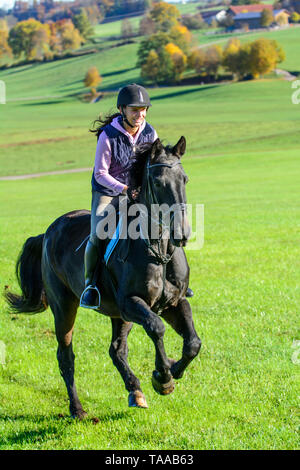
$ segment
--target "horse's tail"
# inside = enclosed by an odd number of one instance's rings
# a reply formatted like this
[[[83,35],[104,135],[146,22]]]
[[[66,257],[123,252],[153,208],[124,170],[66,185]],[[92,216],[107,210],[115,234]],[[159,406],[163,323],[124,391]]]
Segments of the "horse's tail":
[[[31,237],[27,239],[20,254],[16,264],[16,273],[19,285],[23,295],[18,295],[10,292],[6,292],[5,295],[6,300],[14,313],[37,313],[46,310],[48,305],[42,279],[41,265],[42,243],[43,245],[44,233],[35,237]]]

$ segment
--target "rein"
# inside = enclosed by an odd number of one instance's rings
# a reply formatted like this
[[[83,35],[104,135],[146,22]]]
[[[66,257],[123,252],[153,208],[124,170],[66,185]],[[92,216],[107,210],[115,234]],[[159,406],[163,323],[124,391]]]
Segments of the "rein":
[[[157,163],[151,165],[148,158],[147,165],[147,177],[146,182],[147,180],[146,193],[146,199],[150,206],[153,204],[159,204],[154,190],[153,185],[152,177],[150,173],[150,169],[157,167],[165,167],[172,168],[181,163],[180,161],[176,162],[172,164],[166,163]],[[162,234],[158,241],[158,249],[156,250],[152,245],[148,237],[146,240],[144,237],[144,241],[147,246],[152,252],[156,259],[159,264],[166,265],[171,259],[174,253],[175,247],[171,255],[168,254],[164,255],[161,251],[161,244]],[[162,226],[162,222],[160,222],[160,226]],[[172,221],[174,216],[172,215]]]
[[[162,235],[162,230],[161,234],[158,240],[158,246],[157,251],[152,245],[148,235],[148,238],[143,237],[143,240],[147,247],[153,254],[158,264],[161,264],[163,267],[163,275],[162,279],[163,283],[162,298],[157,314],[160,315],[163,310],[167,300],[165,294],[166,269],[168,263],[172,258],[175,251],[175,245],[171,254],[166,254],[162,253],[161,245]],[[166,163],[157,163],[151,165],[148,158],[147,165],[146,194],[145,194],[147,203],[151,206],[153,204],[158,204],[157,197],[153,185],[153,180],[150,171],[152,168],[159,167],[165,167],[172,168],[181,163],[180,161],[176,162],[172,164]],[[160,216],[159,224],[161,228],[163,224],[162,221]],[[174,214],[173,214],[170,223],[171,226],[173,220]]]

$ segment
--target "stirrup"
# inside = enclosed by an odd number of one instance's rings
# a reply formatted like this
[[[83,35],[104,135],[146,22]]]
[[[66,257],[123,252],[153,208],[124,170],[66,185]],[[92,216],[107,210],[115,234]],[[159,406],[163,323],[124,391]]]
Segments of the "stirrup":
[[[95,309],[99,308],[101,303],[101,295],[98,288],[97,287],[92,285],[88,285],[84,290],[81,295],[80,299],[80,303],[79,306],[84,308]],[[82,300],[84,295],[88,290],[94,290],[97,292],[98,296],[98,305],[93,306],[82,304]]]

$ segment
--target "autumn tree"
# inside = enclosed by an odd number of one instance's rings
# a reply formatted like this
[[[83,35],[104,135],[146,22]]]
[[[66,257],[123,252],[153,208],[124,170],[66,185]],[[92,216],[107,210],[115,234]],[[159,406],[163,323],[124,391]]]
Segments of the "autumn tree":
[[[182,76],[182,74],[186,68],[187,62],[187,58],[185,54],[183,52],[176,44],[172,43],[168,43],[165,47],[165,51],[168,53],[171,58],[173,66],[173,69],[172,80],[176,82],[179,82]]]
[[[262,38],[251,43],[250,52],[250,71],[254,78],[256,78],[272,71],[275,69],[277,64],[282,61],[284,57],[283,50],[278,46],[277,42],[273,40],[269,40]]]
[[[231,38],[227,43],[223,51],[223,66],[229,70],[234,75],[239,77],[240,73],[240,60],[239,53],[241,48],[241,44],[239,39],[237,38]]]
[[[12,55],[12,51],[8,43],[8,27],[6,22],[4,19],[0,19],[0,59],[5,56],[9,56],[10,58]]]
[[[141,69],[141,75],[142,79],[146,81],[150,81],[152,83],[157,84],[159,80],[159,71],[161,66],[160,61],[160,59],[158,54],[153,48],[149,53],[146,60]]]
[[[268,9],[263,9],[261,14],[260,23],[262,27],[267,27],[271,25],[269,24],[272,24],[274,20],[272,11],[271,11]]]
[[[96,87],[101,83],[102,79],[96,67],[94,66],[89,68],[86,74],[84,79],[84,83],[85,87],[90,88],[91,90],[92,95],[95,96],[96,94]]]
[[[172,41],[170,37],[167,33],[162,32],[158,32],[142,40],[139,47],[137,55],[138,56],[137,63],[137,67],[143,66],[147,60],[150,50],[154,50],[158,52],[167,44]]]
[[[189,51],[192,38],[191,34],[187,27],[179,24],[172,27],[169,32],[169,35],[173,43],[174,43],[181,49],[186,53]]]
[[[156,30],[166,32],[170,30],[173,26],[177,25],[178,21],[177,21],[180,16],[179,10],[175,6],[162,1],[154,3],[149,13],[151,18],[155,22]]]
[[[205,53],[203,49],[194,49],[189,55],[187,64],[189,69],[193,69],[199,74],[204,72],[205,54]]]
[[[61,50],[63,51],[74,50],[78,49],[84,41],[79,32],[75,27],[71,20],[61,20],[55,23],[57,34]]]
[[[26,60],[30,60],[43,57],[43,52],[49,47],[50,33],[50,28],[48,24],[41,24],[38,20],[32,19],[25,20],[18,23],[9,31],[8,43],[12,50],[14,55],[19,58],[24,53]]]
[[[291,13],[290,20],[293,23],[299,23],[300,21],[300,14],[294,11],[294,12]]]
[[[220,65],[221,67],[222,61],[222,48],[218,45],[212,45],[205,50],[205,54],[204,67],[206,71],[207,74],[215,78],[216,78]]]

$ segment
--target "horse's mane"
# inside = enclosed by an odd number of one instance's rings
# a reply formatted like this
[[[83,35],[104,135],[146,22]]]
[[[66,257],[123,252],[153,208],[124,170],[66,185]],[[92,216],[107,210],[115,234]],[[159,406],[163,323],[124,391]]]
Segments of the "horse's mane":
[[[148,142],[138,146],[135,153],[134,157],[134,161],[130,169],[131,178],[131,182],[130,186],[134,189],[139,188],[142,184],[143,177],[145,165],[148,157],[150,149],[154,143]]]
[[[152,142],[148,142],[138,146],[135,153],[134,157],[134,161],[130,169],[131,179],[131,183],[130,185],[132,189],[140,188],[142,184],[143,180],[144,170],[148,156],[149,156],[149,152],[153,144]],[[164,148],[167,155],[172,152],[172,146],[167,144]]]

